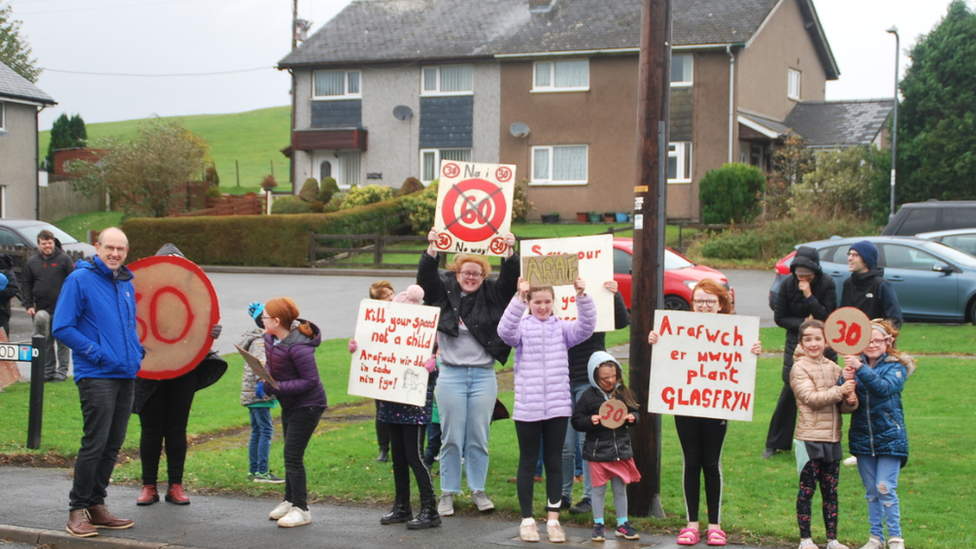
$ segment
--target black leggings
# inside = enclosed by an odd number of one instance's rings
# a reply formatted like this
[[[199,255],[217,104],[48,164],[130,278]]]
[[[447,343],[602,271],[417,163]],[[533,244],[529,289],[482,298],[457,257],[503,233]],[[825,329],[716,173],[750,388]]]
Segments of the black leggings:
[[[675,416],[675,426],[681,444],[684,464],[683,485],[687,517],[688,522],[698,522],[700,499],[700,484],[702,475],[704,473],[707,511],[709,524],[720,524],[721,518],[722,475],[721,466],[721,456],[727,429],[727,420],[684,416]]]
[[[307,481],[304,463],[304,454],[311,437],[324,411],[323,407],[311,407],[287,409],[283,407],[281,417],[284,439],[283,455],[284,459],[286,479],[285,488],[285,501],[291,502],[294,506],[307,511]]]
[[[827,540],[834,540],[837,536],[838,512],[838,498],[837,491],[839,476],[839,461],[831,461],[811,460],[806,463],[800,475],[799,489],[797,500],[797,516],[801,539],[811,537],[812,499],[819,481],[822,500],[822,510]]]
[[[426,436],[425,425],[385,423],[388,429],[395,486],[395,494],[397,499],[409,502],[410,496],[410,471],[412,470],[417,483],[421,501],[432,501],[435,496],[430,472],[423,460],[423,443]]]
[[[517,492],[522,518],[529,518],[533,516],[532,509],[535,470],[538,459],[540,437],[542,438],[543,458],[544,463],[547,501],[547,511],[558,512],[560,507],[562,492],[562,450],[568,425],[568,417],[558,417],[536,422],[515,421],[516,432],[519,444],[519,464],[517,474]]]
[[[139,415],[141,424],[140,455],[142,463],[143,485],[157,485],[158,470],[164,438],[166,447],[168,484],[182,484],[187,448],[186,434],[188,419],[194,396],[197,382],[194,370],[176,378],[160,381],[152,394],[146,401]]]

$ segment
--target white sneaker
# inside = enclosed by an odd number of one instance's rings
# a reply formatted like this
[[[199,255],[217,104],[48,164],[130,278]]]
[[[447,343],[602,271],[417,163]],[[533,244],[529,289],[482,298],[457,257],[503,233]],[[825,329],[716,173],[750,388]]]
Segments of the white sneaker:
[[[519,530],[519,536],[522,541],[529,542],[540,542],[540,537],[537,525],[534,520],[531,524],[521,524]]]
[[[857,464],[857,457],[855,456],[851,456],[842,461],[845,466],[856,466]]]
[[[310,511],[303,510],[297,507],[292,507],[285,516],[278,520],[278,526],[287,528],[292,527],[296,527],[311,524],[311,520]]]
[[[884,543],[877,537],[871,536],[868,541],[865,545],[860,548],[862,549],[884,549]]]
[[[829,541],[826,549],[850,549],[845,545],[839,542],[839,541],[835,539]]]
[[[453,493],[445,492],[440,496],[438,504],[438,514],[441,516],[452,516],[454,513],[454,508]]]
[[[895,537],[889,538],[888,543],[888,549],[905,549],[904,541],[902,538]]]
[[[493,510],[495,507],[484,491],[477,490],[472,492],[471,497],[471,501],[477,507],[479,511],[484,512]]]
[[[566,541],[566,534],[558,521],[549,521],[547,524],[547,537],[551,543],[562,543]]]
[[[281,501],[269,514],[269,520],[278,520],[285,516],[293,507],[293,503],[286,501]]]

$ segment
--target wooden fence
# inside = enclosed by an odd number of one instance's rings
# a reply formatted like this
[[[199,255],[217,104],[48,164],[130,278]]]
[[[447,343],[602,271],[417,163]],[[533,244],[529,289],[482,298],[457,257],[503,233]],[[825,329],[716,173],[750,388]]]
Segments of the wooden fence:
[[[250,198],[230,201],[221,203],[209,208],[177,214],[170,217],[205,216],[249,215],[261,215],[264,211],[264,202],[260,198],[254,197]]]
[[[106,206],[104,194],[93,197],[86,197],[81,193],[73,190],[70,181],[49,181],[48,186],[39,188],[40,213],[40,219],[52,223],[72,215],[95,212],[104,211]]]

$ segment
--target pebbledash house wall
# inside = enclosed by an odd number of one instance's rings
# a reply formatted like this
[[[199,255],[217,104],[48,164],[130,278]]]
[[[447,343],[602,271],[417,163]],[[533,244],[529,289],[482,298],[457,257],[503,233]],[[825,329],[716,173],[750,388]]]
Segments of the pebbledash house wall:
[[[37,125],[36,117],[38,110],[35,105],[0,99],[4,104],[3,128],[0,132],[0,184],[3,188],[2,216],[9,218],[36,219],[36,203],[37,168],[38,164],[36,145]]]
[[[361,153],[359,185],[375,184],[396,188],[400,187],[407,177],[420,177],[421,81],[423,68],[437,63],[429,63],[403,67],[370,66],[366,67],[346,67],[342,70],[360,70],[362,126],[367,132],[367,150]],[[473,162],[497,163],[499,158],[498,128],[500,107],[499,79],[499,62],[491,61],[469,63],[473,66],[472,123],[473,127],[471,148]],[[312,129],[312,70],[295,70],[295,87],[297,94],[295,113],[295,130]],[[300,188],[300,183],[314,174],[312,151],[294,151],[296,189]],[[394,108],[403,104],[411,109],[413,116],[406,120],[400,120],[393,116]],[[367,179],[367,174],[381,174],[381,179]]]

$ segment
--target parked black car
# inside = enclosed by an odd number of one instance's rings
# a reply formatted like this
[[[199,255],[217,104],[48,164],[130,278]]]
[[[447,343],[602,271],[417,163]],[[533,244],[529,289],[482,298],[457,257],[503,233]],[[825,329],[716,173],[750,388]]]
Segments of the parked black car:
[[[934,199],[925,202],[904,204],[881,232],[882,236],[912,236],[920,233],[972,227],[976,218],[976,201],[939,201]]]

